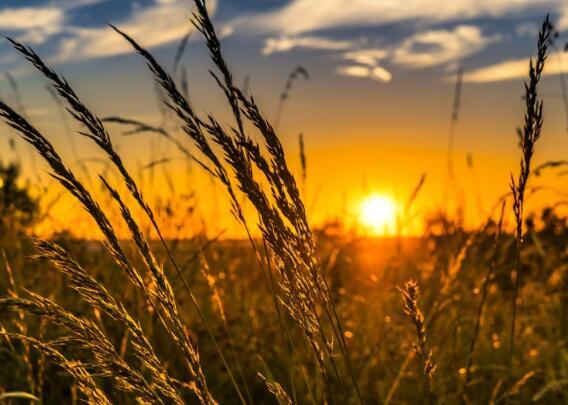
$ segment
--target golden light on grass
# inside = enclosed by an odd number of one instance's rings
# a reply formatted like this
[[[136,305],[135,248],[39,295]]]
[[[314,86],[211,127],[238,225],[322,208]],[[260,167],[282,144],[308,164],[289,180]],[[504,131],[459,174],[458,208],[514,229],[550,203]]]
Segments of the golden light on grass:
[[[16,85],[9,74],[16,110],[0,99],[0,118],[48,167],[56,195],[45,197],[51,190],[19,172],[19,157],[14,149],[0,164],[0,350],[12,349],[15,367],[0,370],[0,400],[9,398],[56,403],[68,402],[69,392],[88,403],[110,405],[113,397],[125,403],[217,404],[228,401],[245,405],[259,402],[292,403],[386,403],[486,403],[488,398],[521,403],[554,403],[564,382],[547,381],[551,375],[565,377],[562,360],[566,350],[559,337],[568,336],[568,302],[565,289],[566,216],[553,210],[563,199],[542,212],[542,220],[526,225],[533,213],[524,211],[526,201],[542,183],[533,183],[532,154],[542,126],[543,109],[537,86],[549,47],[558,34],[547,16],[540,31],[537,58],[531,61],[525,89],[526,108],[521,138],[520,174],[511,180],[512,201],[502,201],[500,216],[478,209],[487,219],[478,225],[465,227],[460,210],[453,214],[469,181],[449,170],[446,200],[453,204],[436,208],[436,195],[422,201],[425,206],[414,205],[427,176],[423,174],[413,189],[397,178],[397,193],[389,194],[390,175],[401,176],[418,164],[381,162],[381,167],[372,167],[372,160],[356,154],[373,179],[382,179],[382,189],[365,192],[352,201],[346,185],[340,218],[333,216],[322,227],[310,222],[303,198],[316,180],[311,172],[332,173],[335,189],[342,189],[337,171],[326,171],[305,153],[303,136],[299,136],[301,177],[297,182],[274,126],[261,113],[248,87],[245,95],[234,82],[204,0],[195,0],[193,26],[203,36],[211,60],[212,72],[231,112],[234,125],[202,111],[199,97],[189,101],[182,56],[189,34],[183,38],[172,69],[163,68],[149,51],[112,25],[145,61],[163,102],[178,122],[163,128],[117,117],[100,118],[84,104],[68,82],[43,61],[30,47],[6,38],[49,82],[59,106],[76,121],[63,129],[78,127],[100,150],[96,159],[108,165],[101,173],[75,156],[70,166],[43,132],[17,110],[23,111]],[[140,169],[132,175],[104,123],[131,125],[125,133],[151,132],[171,140],[169,130],[185,139],[172,142],[186,157],[187,169],[167,169],[150,182]],[[203,185],[177,190],[192,159],[203,171]],[[295,77],[308,74],[299,66],[288,78],[275,115],[278,123]],[[450,131],[449,166],[458,114],[461,77],[459,73]],[[230,216],[247,237],[226,237],[220,218]],[[82,209],[83,220],[71,215],[66,207],[50,208],[62,197]],[[141,169],[155,168],[170,159],[157,152]],[[78,229],[94,228],[101,241],[78,237]],[[516,228],[512,233],[502,219],[512,212]],[[423,231],[414,233],[413,221],[423,216]],[[38,275],[33,257],[50,270]],[[533,259],[547,251],[547,266]],[[178,89],[175,73],[178,61],[182,88]],[[521,243],[527,230],[535,243]],[[175,230],[171,237],[161,236],[165,227]],[[33,238],[43,226],[46,239]],[[160,198],[147,200],[147,190]],[[462,328],[464,319],[471,320],[471,327]],[[268,377],[257,371],[261,365]]]
[[[373,193],[364,198],[360,203],[358,217],[360,225],[367,233],[374,235],[386,235],[394,233],[396,225],[397,213],[397,205],[394,199],[388,195]]]

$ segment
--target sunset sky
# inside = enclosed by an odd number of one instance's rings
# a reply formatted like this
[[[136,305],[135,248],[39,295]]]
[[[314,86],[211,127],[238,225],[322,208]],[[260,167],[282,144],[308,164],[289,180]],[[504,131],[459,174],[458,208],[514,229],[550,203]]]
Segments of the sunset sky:
[[[376,193],[404,202],[423,172],[428,177],[416,205],[420,213],[444,206],[447,146],[455,76],[459,65],[465,69],[454,156],[457,178],[469,225],[477,223],[501,195],[508,191],[510,172],[517,173],[519,157],[515,129],[523,122],[522,82],[528,71],[528,59],[535,51],[538,27],[547,12],[561,33],[549,59],[542,87],[545,104],[545,123],[542,140],[537,146],[536,163],[564,159],[568,148],[567,116],[562,97],[560,72],[568,63],[568,55],[561,52],[568,39],[568,2],[560,0],[407,0],[402,8],[399,0],[220,0],[209,2],[226,56],[239,84],[249,77],[251,90],[267,117],[275,117],[279,96],[289,73],[300,64],[310,73],[310,80],[296,80],[278,128],[294,171],[299,172],[298,133],[304,133],[308,158],[307,205],[313,222],[317,224],[346,212],[349,216],[365,195]],[[152,80],[142,60],[106,25],[112,22],[150,49],[166,67],[170,67],[180,39],[189,31],[192,0],[37,0],[3,0],[0,6],[0,32],[30,44],[39,54],[55,66],[99,116],[118,115],[160,125],[160,114]],[[26,115],[60,148],[70,163],[75,159],[60,115],[41,78],[5,42],[0,47],[0,72],[8,72],[17,81]],[[210,183],[201,175],[186,176],[186,166],[173,148],[151,141],[151,136],[121,137],[119,127],[108,126],[120,151],[133,169],[167,155],[174,159],[165,167],[189,192],[196,189],[204,216],[213,214],[209,197],[202,192]],[[231,123],[222,95],[206,70],[211,66],[199,32],[193,34],[181,64],[188,70],[191,100],[198,111],[219,114]],[[568,181],[553,171],[533,180],[533,184],[566,189]],[[530,208],[565,199],[553,190],[537,193]],[[88,158],[98,155],[92,143],[75,134],[79,157]],[[19,102],[7,78],[1,76],[0,91],[3,99],[19,108]],[[7,161],[15,157],[8,147],[8,138],[14,134],[6,129],[0,139],[1,160]],[[158,179],[154,188],[145,194],[167,194],[163,179]],[[23,164],[28,176],[35,178],[33,161],[26,155]],[[21,156],[29,153],[23,143],[18,143]],[[57,209],[63,213],[70,201],[61,203]],[[469,153],[474,167],[465,163]],[[46,173],[38,158],[35,164]],[[94,162],[93,170],[102,170]]]

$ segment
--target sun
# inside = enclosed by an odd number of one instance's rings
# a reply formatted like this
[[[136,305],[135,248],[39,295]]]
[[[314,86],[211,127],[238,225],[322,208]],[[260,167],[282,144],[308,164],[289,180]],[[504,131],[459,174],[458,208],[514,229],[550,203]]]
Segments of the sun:
[[[371,194],[363,199],[360,203],[359,208],[359,221],[364,230],[374,235],[386,235],[394,233],[397,215],[397,205],[393,198],[386,195],[376,194]]]

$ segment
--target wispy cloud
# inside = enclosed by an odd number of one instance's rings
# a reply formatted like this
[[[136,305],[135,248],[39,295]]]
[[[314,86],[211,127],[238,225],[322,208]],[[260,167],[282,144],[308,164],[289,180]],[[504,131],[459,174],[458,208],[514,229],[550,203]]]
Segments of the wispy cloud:
[[[341,41],[318,37],[300,36],[271,39],[266,41],[263,53],[268,55],[277,52],[284,52],[299,48],[323,49],[342,51],[340,59],[351,64],[341,66],[336,70],[338,74],[353,77],[364,77],[383,82],[388,82],[392,80],[392,73],[381,65],[387,58],[390,64],[414,68],[421,68],[457,62],[461,59],[479,52],[489,44],[498,40],[498,36],[486,36],[479,27],[470,25],[461,25],[449,30],[429,30],[417,33],[399,43],[395,43],[383,48],[356,48],[361,46],[361,41]]]
[[[46,25],[55,25],[59,26],[63,21],[63,13],[59,8],[49,7],[44,7],[6,8],[0,10],[0,29],[7,30],[25,30],[42,28]]]
[[[253,14],[241,15],[225,23],[232,34],[270,36],[265,42],[262,52],[266,54],[291,51],[298,48],[311,49],[323,49],[340,52],[340,60],[347,62],[337,69],[338,73],[349,76],[378,78],[382,81],[391,80],[392,74],[383,67],[384,60],[388,58],[388,65],[397,65],[415,69],[454,63],[480,52],[489,45],[500,40],[500,35],[487,35],[481,28],[470,23],[472,19],[483,17],[497,17],[529,10],[548,9],[565,16],[566,23],[559,23],[568,26],[568,7],[563,0],[462,0],[458,1],[436,0],[407,0],[403,7],[398,0],[371,1],[367,0],[320,0],[317,5],[311,0],[291,0],[285,5],[275,10]],[[367,40],[357,41],[336,39],[342,28],[382,27],[403,21],[408,22],[405,28],[417,30],[405,38],[386,44],[379,34],[367,34]],[[375,49],[367,44],[378,39],[382,45]],[[320,35],[333,30],[335,39],[331,40],[327,35]],[[378,67],[381,74],[371,73]],[[444,29],[439,28],[441,24],[445,25]]]
[[[343,50],[351,48],[353,45],[353,41],[341,40],[335,40],[321,37],[305,36],[283,36],[276,38],[269,38],[265,41],[265,45],[262,51],[263,54],[268,55],[280,52],[287,52],[297,48],[324,50]]]
[[[52,36],[65,31],[66,17],[66,13],[71,10],[87,6],[105,2],[110,0],[56,0],[52,1],[47,1],[42,4],[37,6],[15,7],[0,7],[0,33],[12,35],[16,36],[19,41],[35,44],[42,44]]]
[[[450,30],[432,30],[418,33],[397,44],[391,45],[387,48],[358,49],[345,52],[340,56],[342,60],[355,63],[347,66],[342,66],[337,69],[338,74],[355,77],[364,77],[384,82],[392,81],[392,73],[383,67],[382,63],[386,60],[391,64],[404,66],[412,68],[423,68],[438,65],[455,63],[463,58],[477,53],[490,43],[497,40],[496,36],[488,37],[484,35],[479,27],[468,25],[463,25]]]
[[[366,78],[385,83],[392,80],[392,73],[380,65],[381,61],[389,56],[390,52],[384,49],[359,49],[343,53],[341,59],[347,62],[352,62],[353,64],[346,66],[341,66],[335,71],[340,75],[353,77]]]
[[[184,36],[190,27],[191,3],[186,0],[155,0],[151,6],[135,9],[126,20],[113,22],[134,38],[140,38],[145,46],[152,47],[170,43]],[[131,52],[130,48],[121,37],[107,26],[96,28],[69,28],[70,37],[62,40],[58,57],[59,61],[79,60],[111,56]],[[208,1],[211,12],[215,9],[216,1]]]
[[[485,37],[479,27],[468,25],[462,25],[450,30],[432,30],[416,34],[405,40],[396,50],[393,55],[395,63],[416,68],[434,66],[456,61],[465,57],[475,54],[484,48],[490,43],[498,40],[498,36]]]
[[[526,78],[529,70],[528,57],[505,61],[474,70],[464,75],[464,81],[475,83],[485,83],[509,80]],[[564,72],[562,60],[563,54],[561,53],[550,54],[547,60],[546,66],[542,75],[554,75]]]
[[[361,64],[370,66],[374,66],[380,61],[384,59],[389,56],[389,52],[385,49],[360,49],[347,52],[342,55],[342,59],[354,62]]]
[[[4,8],[0,10],[0,32],[19,35],[21,39],[27,42],[36,43],[44,42],[46,38],[62,29],[64,22],[64,13],[62,9],[52,6],[46,6],[44,7]]]
[[[384,68],[380,66],[371,66],[353,65],[351,66],[342,66],[337,69],[337,73],[341,75],[355,77],[366,78],[375,80],[381,82],[390,82],[392,79],[392,74]]]
[[[407,20],[417,20],[436,23],[470,19],[483,16],[499,16],[514,11],[520,11],[532,8],[549,8],[553,7],[559,10],[564,4],[564,0],[462,0],[458,1],[438,0],[406,0],[402,6],[399,0],[383,0],[379,1],[359,0],[319,0],[316,5],[313,0],[292,0],[288,5],[274,11],[253,15],[235,20],[234,24],[239,26],[239,29],[260,32],[277,32],[289,35],[318,31],[327,29],[360,26],[375,26]]]

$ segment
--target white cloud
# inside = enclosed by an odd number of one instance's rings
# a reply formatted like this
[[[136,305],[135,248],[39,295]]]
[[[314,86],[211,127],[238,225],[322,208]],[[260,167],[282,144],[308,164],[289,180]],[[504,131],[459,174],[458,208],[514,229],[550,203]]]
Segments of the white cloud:
[[[379,66],[379,62],[389,56],[389,51],[382,49],[361,49],[345,52],[341,57],[343,60],[356,63],[355,65],[343,66],[339,67],[336,72],[341,75],[354,77],[367,78],[382,82],[390,82],[392,79],[392,74],[387,70],[381,66]]]
[[[371,66],[375,66],[379,61],[384,59],[389,55],[389,51],[382,49],[360,49],[344,53],[342,56],[343,59],[355,62],[361,64]]]
[[[353,77],[367,78],[375,80],[381,82],[390,82],[392,79],[392,74],[381,66],[377,66],[371,67],[372,66],[351,65],[353,66],[342,66],[337,69],[337,73],[341,75]]]
[[[343,50],[340,59],[351,63],[336,69],[337,73],[345,76],[369,78],[383,82],[388,82],[392,80],[392,74],[382,66],[382,62],[387,59],[393,64],[414,68],[421,68],[444,64],[448,65],[456,62],[463,58],[474,54],[482,50],[489,44],[498,40],[498,36],[485,36],[479,27],[468,25],[461,25],[449,30],[430,30],[417,33],[399,43],[391,44],[387,47],[381,48],[356,48],[361,45],[361,41],[344,41],[330,40],[326,38],[306,36],[299,36],[272,38],[266,41],[263,53],[268,55],[277,52],[285,52],[297,48],[327,49],[339,51]]]
[[[154,4],[148,7],[135,9],[126,21],[114,22],[119,28],[139,41],[146,47],[153,47],[172,42],[184,36],[191,26],[190,18],[193,2],[186,0],[155,0]],[[77,60],[111,56],[131,52],[131,48],[124,40],[111,29],[105,26],[98,28],[73,28],[69,29],[72,36],[62,41],[58,57],[60,61]],[[214,12],[217,1],[208,1],[210,12]]]
[[[469,19],[484,16],[499,16],[507,13],[521,11],[527,9],[549,9],[553,7],[559,8],[564,4],[564,0],[422,0],[406,0],[403,4],[398,0],[320,0],[316,3],[312,0],[293,0],[287,5],[277,10],[239,18],[232,22],[244,31],[261,32],[275,32],[291,35],[327,29],[358,26],[376,26],[413,19],[436,23],[441,22]],[[565,10],[568,16],[568,5]]]
[[[529,69],[529,57],[514,60],[510,60],[477,69],[464,75],[464,81],[475,83],[484,83],[527,78]],[[564,72],[562,60],[563,53],[549,55],[542,75],[554,75]]]
[[[341,40],[334,40],[326,38],[306,36],[302,37],[290,37],[284,36],[277,38],[270,38],[265,41],[265,45],[262,51],[263,54],[268,55],[279,52],[287,52],[296,48],[327,50],[341,50],[348,49],[354,45],[351,41]]]
[[[380,68],[379,63],[388,57],[390,63],[411,68],[420,68],[453,63],[479,52],[491,43],[498,40],[499,36],[486,36],[479,27],[466,24],[468,20],[481,17],[498,17],[530,10],[549,10],[565,15],[565,24],[568,28],[568,5],[562,0],[406,0],[402,7],[399,0],[318,0],[291,0],[285,5],[273,11],[239,16],[225,23],[231,32],[243,35],[268,35],[272,37],[266,41],[263,53],[283,52],[300,47],[344,51],[339,58],[351,62],[337,71],[348,76],[367,77],[376,76],[371,69]],[[343,48],[343,44],[337,47],[318,35],[323,31],[354,27],[377,27],[409,21],[408,28],[420,27],[424,32],[418,32],[397,43],[387,45],[380,49],[358,49],[363,45],[362,41],[352,41],[352,46]],[[436,29],[440,24],[454,22],[457,27],[449,29]],[[384,78],[388,76],[379,74]]]
[[[9,8],[0,9],[0,32],[18,35],[18,39],[30,43],[42,43],[51,35],[61,30],[64,23],[64,13],[61,9],[51,6],[37,7]]]
[[[62,30],[62,27],[54,26],[46,26],[45,28],[37,29],[31,29],[22,34],[17,36],[16,39],[20,42],[28,44],[42,44],[51,36],[58,33]]]
[[[110,0],[56,0],[45,5],[33,7],[25,7],[11,8],[13,7],[0,8],[0,33],[5,34],[15,35],[17,40],[25,43],[38,44],[44,43],[50,36],[62,32],[65,28],[66,11],[79,8],[89,5],[105,2]]]
[[[355,63],[355,65],[343,66],[336,70],[339,74],[356,77],[365,77],[385,82],[392,80],[392,74],[381,66],[381,62],[387,59],[392,63],[413,68],[421,68],[443,64],[451,64],[462,58],[473,54],[481,50],[489,43],[496,40],[496,37],[484,37],[479,27],[462,25],[452,30],[434,30],[418,33],[405,40],[400,44],[395,44],[383,49],[376,48],[351,50],[342,54],[341,59]]]
[[[488,44],[495,41],[498,37],[484,37],[479,27],[467,25],[461,25],[452,30],[434,30],[418,33],[407,39],[398,47],[394,53],[394,62],[400,64],[418,68],[433,66],[455,61],[471,55],[480,51]]]
[[[59,26],[63,23],[64,17],[63,11],[57,8],[48,6],[49,7],[42,7],[8,8],[0,9],[0,29],[7,30],[22,31],[32,29],[41,29],[49,25],[54,25]]]

